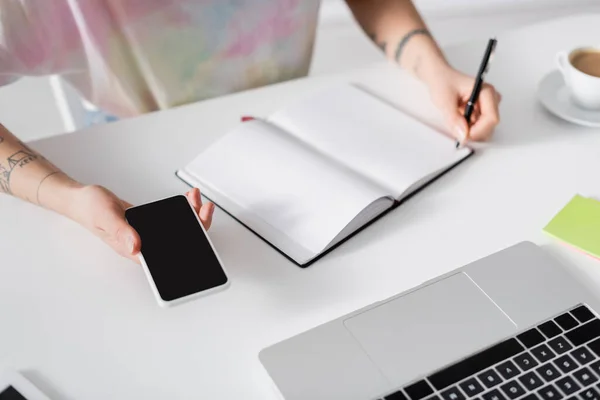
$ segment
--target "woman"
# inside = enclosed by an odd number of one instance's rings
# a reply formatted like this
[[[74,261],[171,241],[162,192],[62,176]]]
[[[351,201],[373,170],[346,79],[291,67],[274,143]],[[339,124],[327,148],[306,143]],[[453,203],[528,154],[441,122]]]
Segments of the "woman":
[[[6,84],[26,75],[59,74],[77,88],[85,99],[108,116],[126,117],[302,76],[309,70],[320,0],[0,0],[0,84]],[[459,141],[488,139],[499,120],[498,111],[499,96],[491,85],[486,85],[481,92],[472,124],[468,126],[461,114],[473,86],[473,79],[451,68],[410,0],[346,0],[358,22],[385,54],[426,84],[436,105],[441,109]],[[135,259],[141,245],[139,236],[124,220],[124,211],[129,205],[105,188],[76,182],[40,155],[30,149],[0,124],[0,191],[48,208],[76,221],[104,240],[121,255]],[[198,188],[186,194],[206,227],[210,226],[214,205],[202,204]]]

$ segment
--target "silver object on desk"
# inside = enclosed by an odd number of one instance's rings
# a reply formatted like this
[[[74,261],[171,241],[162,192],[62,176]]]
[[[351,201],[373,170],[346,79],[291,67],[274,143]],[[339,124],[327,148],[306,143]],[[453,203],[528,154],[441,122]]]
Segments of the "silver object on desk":
[[[392,298],[369,306],[267,348],[260,353],[260,360],[286,400],[355,399],[465,400],[470,398],[488,400],[514,400],[527,398],[545,400],[564,398],[579,394],[583,398],[598,398],[600,375],[600,323],[593,310],[600,311],[600,303],[595,294],[573,277],[555,260],[534,244],[523,242],[444,275]]]

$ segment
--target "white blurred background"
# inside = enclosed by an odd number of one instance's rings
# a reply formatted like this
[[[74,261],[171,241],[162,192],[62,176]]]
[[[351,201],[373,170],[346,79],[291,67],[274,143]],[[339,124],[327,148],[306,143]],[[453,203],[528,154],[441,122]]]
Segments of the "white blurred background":
[[[504,31],[555,18],[582,13],[600,12],[600,0],[414,0],[436,38],[443,46],[468,40],[472,37],[481,38],[500,34]],[[56,77],[36,77],[23,79],[14,84],[0,88],[0,120],[23,140],[30,140],[76,129],[81,125],[81,106],[76,95]],[[362,66],[381,59],[381,54],[359,30],[343,0],[322,0],[320,24],[311,74],[327,74]]]

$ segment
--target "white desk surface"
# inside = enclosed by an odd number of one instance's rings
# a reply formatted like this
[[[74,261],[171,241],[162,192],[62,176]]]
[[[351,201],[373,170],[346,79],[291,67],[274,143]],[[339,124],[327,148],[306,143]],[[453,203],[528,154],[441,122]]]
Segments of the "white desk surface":
[[[0,367],[17,368],[56,400],[203,399],[276,399],[270,379],[256,357],[262,348],[358,308],[386,298],[464,264],[522,240],[530,240],[542,245],[586,280],[600,288],[600,264],[587,257],[568,250],[546,238],[540,230],[575,193],[600,197],[600,130],[574,126],[549,115],[535,100],[536,85],[553,66],[555,52],[586,43],[600,35],[598,14],[545,23],[501,36],[489,78],[503,94],[502,120],[493,142],[464,164],[306,270],[299,269],[222,212],[217,212],[211,236],[231,275],[232,286],[225,292],[167,310],[157,307],[141,268],[119,257],[76,224],[41,209],[0,195]],[[79,179],[108,186],[124,198],[137,204],[187,189],[172,173],[239,121],[240,114],[265,115],[301,93],[329,84],[335,79],[322,77],[312,80],[300,80],[136,118],[34,143],[34,147]],[[383,63],[368,71],[348,74],[364,84],[418,115],[434,116],[421,86],[402,79],[390,81],[390,67]],[[470,74],[477,70],[487,37],[476,42],[447,49],[449,60]]]

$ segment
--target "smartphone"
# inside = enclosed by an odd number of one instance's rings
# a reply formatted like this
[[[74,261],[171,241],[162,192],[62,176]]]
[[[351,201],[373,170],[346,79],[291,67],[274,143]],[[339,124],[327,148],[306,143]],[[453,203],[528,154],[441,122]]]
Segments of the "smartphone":
[[[138,233],[141,239],[141,250],[139,258],[158,303],[163,307],[171,306],[225,289],[229,286],[229,279],[221,261],[210,240],[198,216],[185,196],[179,195],[127,209],[125,215],[128,222]]]

